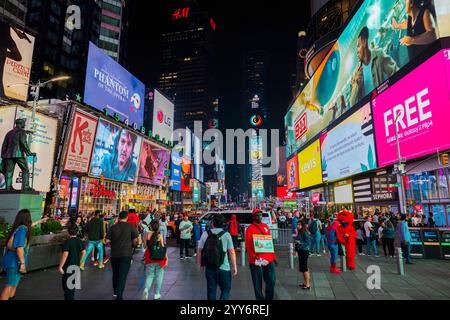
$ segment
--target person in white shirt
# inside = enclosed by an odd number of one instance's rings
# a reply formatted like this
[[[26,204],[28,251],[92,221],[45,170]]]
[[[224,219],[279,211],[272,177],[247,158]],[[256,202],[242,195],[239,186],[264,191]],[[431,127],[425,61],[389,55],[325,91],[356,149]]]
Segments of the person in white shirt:
[[[189,255],[189,250],[190,242],[192,235],[193,225],[191,221],[189,221],[189,217],[186,213],[183,218],[183,221],[181,221],[179,226],[180,234],[180,259],[183,260],[186,258],[191,258],[193,257]],[[185,251],[185,255],[183,258],[183,248]]]
[[[376,242],[377,241],[376,236],[374,238],[373,233],[374,231],[372,223],[372,217],[368,216],[367,220],[364,225],[365,234],[366,238],[367,250],[367,255],[370,256],[371,246],[373,249],[374,255],[378,258]]]

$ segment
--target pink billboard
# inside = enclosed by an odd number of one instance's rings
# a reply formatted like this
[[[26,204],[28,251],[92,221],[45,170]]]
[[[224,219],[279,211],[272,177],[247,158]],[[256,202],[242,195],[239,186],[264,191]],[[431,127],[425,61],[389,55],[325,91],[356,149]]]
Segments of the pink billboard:
[[[373,101],[373,108],[376,142],[379,166],[382,167],[398,162],[397,156],[395,128],[395,121],[397,123],[401,157],[408,160],[445,150],[450,148],[450,135],[448,131],[448,120],[450,116],[450,91],[448,75],[450,75],[450,63],[448,50],[442,50],[378,96]]]
[[[169,169],[170,165],[170,153],[169,151],[149,142],[150,141],[144,140],[142,146],[140,157],[140,165],[138,178],[138,182],[146,184],[156,185],[160,186],[164,186],[168,183],[168,178],[165,174],[165,171]]]

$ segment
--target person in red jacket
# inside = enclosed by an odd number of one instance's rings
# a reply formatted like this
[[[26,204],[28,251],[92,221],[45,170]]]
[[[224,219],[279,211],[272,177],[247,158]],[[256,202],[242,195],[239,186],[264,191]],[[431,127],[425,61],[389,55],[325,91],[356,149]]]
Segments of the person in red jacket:
[[[253,223],[246,229],[245,243],[248,254],[249,263],[256,300],[273,300],[274,296],[274,290],[276,279],[275,267],[276,265],[276,256],[273,249],[273,241],[264,240],[258,239],[257,235],[271,235],[270,229],[266,224],[262,222],[262,211],[259,209],[254,209],[252,214],[253,216]],[[262,291],[263,279],[265,283],[265,295]]]
[[[236,250],[239,246],[239,243],[238,238],[240,225],[238,221],[237,222],[237,218],[236,214],[232,214],[231,216],[231,220],[228,225],[228,230],[232,238],[234,248],[235,252]]]
[[[355,270],[356,241],[356,232],[353,225],[354,217],[352,213],[344,209],[343,211],[339,212],[337,218],[339,222],[338,231],[337,236],[340,243],[345,247],[346,262],[349,270]]]

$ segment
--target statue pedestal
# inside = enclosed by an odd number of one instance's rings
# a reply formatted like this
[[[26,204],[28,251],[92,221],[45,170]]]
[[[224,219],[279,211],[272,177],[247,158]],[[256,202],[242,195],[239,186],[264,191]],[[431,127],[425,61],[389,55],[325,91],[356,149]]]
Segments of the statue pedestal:
[[[41,219],[43,210],[42,206],[43,198],[39,192],[31,191],[0,191],[0,217],[4,218],[9,224],[13,224],[17,213],[19,211],[22,209],[26,209],[30,210],[31,216],[33,222]]]

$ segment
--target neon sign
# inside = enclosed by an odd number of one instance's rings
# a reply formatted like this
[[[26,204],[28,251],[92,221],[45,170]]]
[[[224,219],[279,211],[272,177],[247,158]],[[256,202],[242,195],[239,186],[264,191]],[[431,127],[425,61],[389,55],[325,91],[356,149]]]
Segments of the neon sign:
[[[190,7],[186,7],[184,8],[180,8],[176,9],[172,15],[172,19],[175,20],[183,19],[184,18],[188,18],[189,13],[190,9]]]
[[[116,194],[117,195],[115,191],[106,189],[104,185],[102,185],[97,181],[93,180],[95,181],[90,181],[86,189],[86,193],[89,194],[94,197],[106,197],[112,200],[116,198]]]

